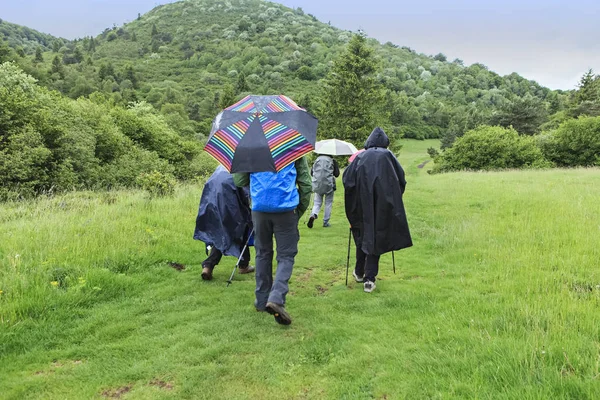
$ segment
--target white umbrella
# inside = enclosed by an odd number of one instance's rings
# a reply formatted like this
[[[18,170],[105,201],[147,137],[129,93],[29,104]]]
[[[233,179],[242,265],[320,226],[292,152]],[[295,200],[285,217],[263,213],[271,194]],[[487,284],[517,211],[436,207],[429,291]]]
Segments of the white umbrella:
[[[347,155],[352,155],[358,151],[356,147],[351,143],[336,139],[329,139],[316,142],[314,153],[336,156]]]

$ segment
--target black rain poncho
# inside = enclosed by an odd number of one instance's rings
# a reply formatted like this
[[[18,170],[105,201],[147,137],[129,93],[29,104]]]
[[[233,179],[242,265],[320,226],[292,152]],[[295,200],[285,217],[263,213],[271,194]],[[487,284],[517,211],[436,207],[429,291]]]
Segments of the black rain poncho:
[[[389,140],[382,128],[376,128],[370,135],[365,144],[365,151],[359,154],[355,159],[346,169],[343,175],[343,182],[345,189],[345,204],[346,214],[352,228],[358,231],[358,242],[365,254],[378,255],[412,246],[412,242],[402,198],[406,186],[405,175],[401,166],[392,152],[388,150]]]
[[[236,187],[231,174],[224,167],[219,166],[205,184],[201,197],[194,235],[194,239],[202,241],[209,245],[214,246],[225,255],[239,257],[242,249],[246,242],[247,234],[252,230],[252,223],[247,190]]]

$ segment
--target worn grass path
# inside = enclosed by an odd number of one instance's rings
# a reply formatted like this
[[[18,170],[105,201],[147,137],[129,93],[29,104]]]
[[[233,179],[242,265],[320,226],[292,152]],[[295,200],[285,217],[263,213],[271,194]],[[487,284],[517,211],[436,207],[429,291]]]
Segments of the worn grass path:
[[[209,283],[200,279],[203,246],[191,239],[201,186],[181,187],[173,198],[148,201],[142,193],[81,193],[29,203],[0,205],[0,399],[76,399],[99,398],[148,399],[427,399],[431,398],[600,399],[600,173],[599,169],[446,174],[431,176],[417,166],[428,159],[425,149],[436,142],[406,141],[400,159],[407,172],[406,206],[415,246],[396,254],[398,274],[392,274],[391,255],[383,256],[377,290],[369,296],[356,284],[344,285],[348,226],[344,216],[342,190],[336,196],[332,228],[322,229],[320,218],[311,231],[301,226],[301,242],[287,306],[295,321],[288,329],[275,324],[272,317],[253,311],[253,276],[237,276],[231,287],[224,287],[235,261],[226,257]],[[181,273],[167,264],[170,260],[187,266]]]

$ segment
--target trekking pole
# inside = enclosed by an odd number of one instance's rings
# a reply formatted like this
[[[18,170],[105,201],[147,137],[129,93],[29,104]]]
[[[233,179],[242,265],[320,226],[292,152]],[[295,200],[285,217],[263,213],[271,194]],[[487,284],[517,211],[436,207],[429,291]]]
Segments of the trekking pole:
[[[346,278],[346,286],[348,286],[349,265],[350,255],[351,237],[351,226],[349,230],[348,248],[347,259]]]
[[[394,275],[395,274],[396,274],[395,260],[394,251],[392,251],[393,268]]]
[[[227,282],[227,288],[231,284],[235,273],[237,269],[245,251],[248,246],[249,241],[254,231],[253,229],[248,236],[248,237],[236,264],[228,281]]]

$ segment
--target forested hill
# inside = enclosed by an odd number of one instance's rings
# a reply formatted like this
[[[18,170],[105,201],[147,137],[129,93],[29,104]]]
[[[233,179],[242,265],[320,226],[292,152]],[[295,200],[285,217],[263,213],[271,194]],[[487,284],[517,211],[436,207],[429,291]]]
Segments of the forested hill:
[[[478,63],[467,67],[459,60],[448,61],[442,53],[430,57],[392,43],[382,44],[363,35],[337,29],[304,12],[261,0],[190,0],[161,6],[125,25],[108,28],[98,36],[69,41],[45,36],[29,29],[2,22],[4,38],[0,45],[0,200],[81,188],[95,189],[141,186],[163,193],[171,191],[175,180],[191,180],[214,171],[215,162],[202,149],[215,114],[247,94],[286,94],[320,118],[318,136],[348,139],[360,146],[374,125],[383,126],[395,144],[398,138],[440,138],[445,152],[441,156],[431,149],[439,171],[533,167],[600,165],[600,143],[596,143],[600,126],[600,118],[582,118],[600,116],[600,77],[589,71],[583,76],[576,92],[552,91],[516,74],[502,77]],[[511,147],[508,152],[499,152],[496,145]],[[463,159],[472,154],[474,162]]]
[[[51,35],[47,34],[41,33],[33,29],[15,24],[5,21],[0,18],[0,40],[3,39],[22,56],[26,54],[34,54],[38,47],[46,51],[51,50],[53,43],[59,43],[59,39]],[[68,41],[60,39],[63,43]]]
[[[110,95],[116,103],[126,104],[143,99],[178,121],[180,128],[194,131],[199,135],[206,134],[211,120],[221,107],[246,93],[285,93],[319,116],[321,112],[322,79],[326,76],[334,60],[344,49],[352,34],[319,21],[312,15],[277,4],[259,0],[189,0],[157,7],[148,13],[121,27],[108,28],[97,37],[60,43],[52,52],[46,52],[34,76],[44,84],[74,98],[100,92]],[[430,57],[391,43],[382,44],[370,38],[369,45],[375,49],[379,64],[377,78],[386,88],[386,120],[380,123],[407,137],[427,138],[447,135],[450,139],[477,125],[499,119],[511,108],[529,109],[543,117],[556,111],[560,106],[563,96],[516,74],[502,77],[480,64],[465,66],[460,60],[448,61],[443,54]]]

